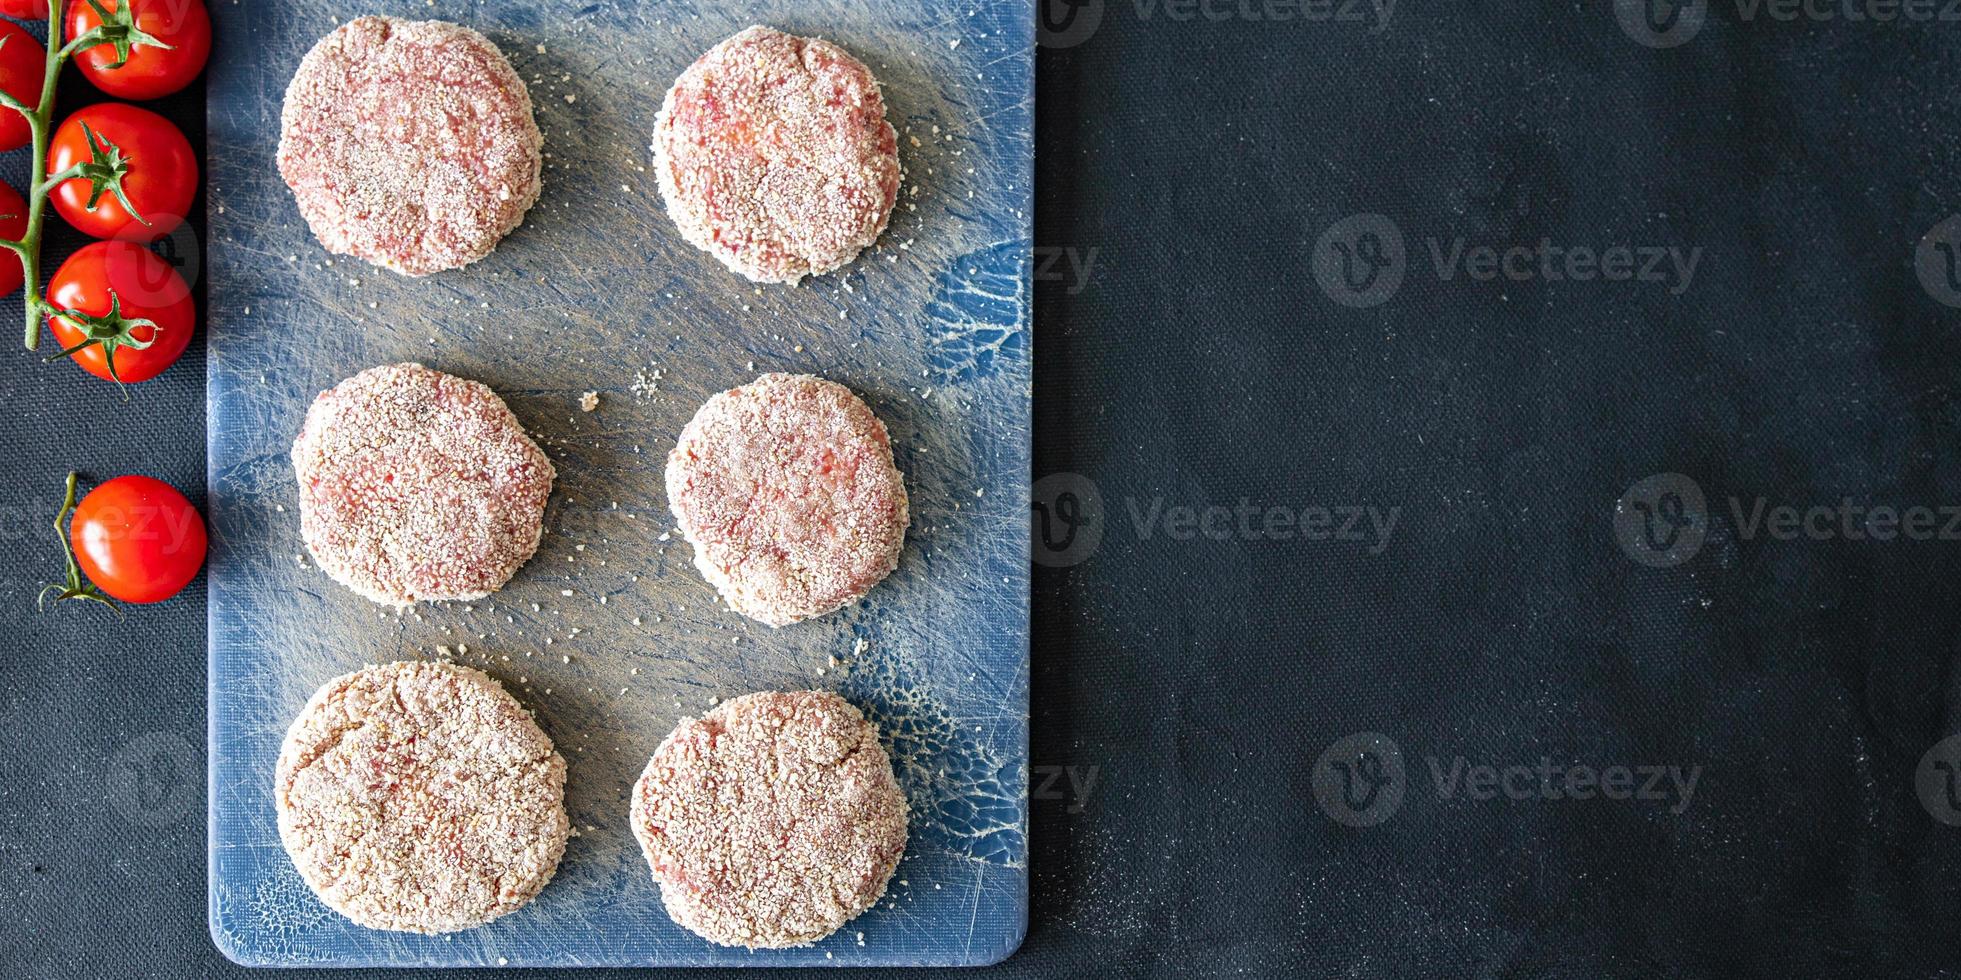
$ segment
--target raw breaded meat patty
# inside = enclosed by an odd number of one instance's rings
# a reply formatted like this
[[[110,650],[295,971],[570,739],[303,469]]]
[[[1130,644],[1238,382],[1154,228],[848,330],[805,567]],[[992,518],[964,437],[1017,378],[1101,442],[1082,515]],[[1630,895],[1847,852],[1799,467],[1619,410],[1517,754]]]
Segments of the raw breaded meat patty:
[[[369,16],[352,20],[325,37],[305,56],[285,95],[277,162],[305,220],[324,247],[413,277],[458,268],[485,257],[520,223],[540,192],[543,141],[526,87],[499,49],[479,32],[455,24]]]
[[[410,363],[371,368],[322,393],[311,407],[291,453],[299,487],[302,537],[317,562],[331,577],[373,601],[399,606],[421,601],[478,599],[503,586],[537,549],[555,470],[501,399],[487,386]]]
[[[681,534],[693,545],[695,565],[734,611],[772,626],[780,626],[832,612],[860,598],[896,567],[909,521],[908,496],[894,461],[886,428],[861,399],[842,385],[809,375],[765,374],[751,384],[714,395],[687,424],[668,460],[664,481]]]
[[[367,668],[332,680],[313,695],[290,729],[276,764],[275,801],[281,838],[302,877],[327,905],[364,927],[423,933],[449,932],[481,925],[525,905],[549,882],[563,854],[570,828],[563,801],[567,765],[529,713],[492,678],[480,671],[448,663],[405,661]]]
[[[874,725],[846,700],[825,691],[755,693],[725,702],[699,719],[684,719],[658,747],[633,791],[630,820],[673,921],[708,940],[727,946],[778,948],[805,945],[826,937],[879,900],[906,846],[908,809]]]
[[[834,44],[753,26],[714,46],[683,73],[667,93],[656,123],[654,145],[657,179],[668,211],[686,239],[752,281],[791,283],[844,266],[877,240],[887,225],[901,177],[895,130],[887,121],[878,82],[864,65]]]

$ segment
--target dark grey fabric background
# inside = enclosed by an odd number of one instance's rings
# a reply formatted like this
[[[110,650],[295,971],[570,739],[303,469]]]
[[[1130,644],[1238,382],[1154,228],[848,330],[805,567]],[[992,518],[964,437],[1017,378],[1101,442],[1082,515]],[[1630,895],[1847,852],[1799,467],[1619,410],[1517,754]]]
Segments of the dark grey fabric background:
[[[1827,534],[1784,541],[1746,519],[1753,505],[1942,507],[1961,500],[1961,322],[1916,279],[1915,243],[1961,205],[1961,23],[1850,20],[1839,5],[1780,20],[1767,7],[1717,0],[1696,36],[1672,49],[1636,44],[1608,3],[1402,3],[1384,26],[1321,18],[1316,5],[1105,0],[1095,29],[1066,32],[1039,59],[1038,245],[1057,262],[1037,287],[1037,474],[1045,507],[1069,495],[1095,548],[1045,549],[1034,601],[1033,913],[1028,943],[996,973],[1025,975],[1956,976],[1961,830],[1936,822],[1941,797],[1915,794],[1915,765],[1961,723],[1955,677],[1961,542]],[[0,976],[232,976],[204,932],[203,586],[117,622],[90,608],[35,615],[31,596],[57,564],[44,524],[64,471],[152,473],[202,497],[202,354],[122,402],[104,384],[17,353],[0,364],[5,551],[0,592]],[[1429,251],[1465,244],[1702,249],[1688,282],[1445,279]],[[1688,800],[1480,798],[1437,783],[1455,765],[1542,766],[1670,766],[1700,774]],[[1400,290],[1369,309],[1336,303],[1313,276],[1325,229],[1358,212],[1386,217],[1407,246]],[[1679,564],[1652,568],[1616,538],[1616,500],[1645,477],[1683,473],[1705,497],[1701,547]],[[1400,748],[1400,801],[1373,827],[1314,795],[1336,740],[1363,731]],[[1267,536],[1268,514],[1296,522],[1319,506],[1398,515],[1386,542]],[[1194,530],[1172,510],[1210,505],[1251,514]]]

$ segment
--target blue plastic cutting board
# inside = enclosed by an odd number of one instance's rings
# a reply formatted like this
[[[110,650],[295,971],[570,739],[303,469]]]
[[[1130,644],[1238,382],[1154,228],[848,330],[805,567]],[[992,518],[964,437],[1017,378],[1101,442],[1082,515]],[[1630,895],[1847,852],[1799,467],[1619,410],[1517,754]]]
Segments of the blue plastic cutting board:
[[[441,12],[496,39],[530,85],[549,153],[542,202],[490,259],[464,270],[415,281],[326,255],[309,235],[273,165],[283,90],[301,54],[342,19],[365,13],[430,16],[426,0],[213,3],[219,47],[210,72],[209,484],[213,546],[210,610],[210,922],[217,944],[237,962],[268,965],[983,964],[1016,947],[1026,921],[1027,501],[1030,450],[1029,292],[1033,13],[1026,0],[733,3],[502,1],[443,5]],[[438,938],[370,931],[352,925],[314,899],[280,847],[270,792],[275,755],[288,723],[319,683],[367,663],[443,653],[497,674],[538,716],[571,764],[567,803],[578,831],[553,882],[532,905],[482,928]],[[752,952],[707,944],[669,922],[627,823],[627,789],[677,719],[751,690],[812,688],[840,690],[880,723],[914,808],[910,845],[885,901],[824,942],[802,950]],[[304,559],[288,448],[315,393],[362,369],[410,359],[494,386],[550,452],[560,473],[541,550],[510,586],[487,602],[426,607],[401,617],[353,596]],[[751,286],[681,240],[661,210],[646,148],[665,86],[704,49],[753,22],[840,42],[881,76],[907,174],[899,207],[881,245],[845,271],[792,288]],[[889,425],[912,498],[913,526],[899,570],[861,607],[775,631],[720,609],[668,517],[660,469],[677,432],[707,396],[772,370],[814,372],[858,389]],[[579,411],[584,391],[600,393],[598,411]]]

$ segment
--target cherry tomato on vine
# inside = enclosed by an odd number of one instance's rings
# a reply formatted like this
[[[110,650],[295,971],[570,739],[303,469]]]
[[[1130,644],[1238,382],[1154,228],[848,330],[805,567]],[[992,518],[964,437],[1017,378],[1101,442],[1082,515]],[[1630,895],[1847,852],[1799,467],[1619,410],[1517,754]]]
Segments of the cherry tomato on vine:
[[[110,15],[111,27],[124,20],[131,22],[134,30],[122,41],[93,46],[74,56],[84,75],[103,92],[126,99],[145,100],[172,94],[188,86],[203,70],[211,50],[211,23],[203,0],[96,0]],[[66,14],[68,39],[72,40],[104,25],[88,0],[72,0]],[[120,7],[128,3],[130,14],[125,16]]]
[[[96,377],[130,383],[153,379],[178,359],[189,344],[197,316],[191,289],[176,269],[141,245],[122,240],[92,243],[71,256],[54,275],[47,289],[47,301],[54,307],[73,312],[47,321],[63,353]]]
[[[25,20],[46,20],[49,15],[47,0],[0,0],[0,14]],[[85,0],[72,0],[77,3],[85,3]]]
[[[86,495],[73,511],[68,538],[79,569],[104,593],[128,603],[156,603],[175,596],[196,577],[208,550],[207,532],[199,512],[172,486],[147,476],[128,475],[105,482]]]
[[[102,103],[76,111],[53,133],[46,169],[52,177],[79,167],[81,175],[61,182],[51,196],[57,210],[73,226],[91,237],[152,241],[176,229],[183,221],[195,196],[199,179],[199,167],[189,142],[170,121],[148,110],[118,103]]]
[[[41,42],[20,26],[8,21],[0,21],[0,89],[30,108],[38,108],[42,92],[47,54]],[[11,108],[0,107],[0,153],[28,145],[31,140],[31,131],[25,118]]]
[[[27,203],[11,185],[0,181],[0,236],[18,242],[25,237],[27,226]],[[24,271],[18,256],[10,251],[0,250],[0,297],[20,289],[24,282]]]

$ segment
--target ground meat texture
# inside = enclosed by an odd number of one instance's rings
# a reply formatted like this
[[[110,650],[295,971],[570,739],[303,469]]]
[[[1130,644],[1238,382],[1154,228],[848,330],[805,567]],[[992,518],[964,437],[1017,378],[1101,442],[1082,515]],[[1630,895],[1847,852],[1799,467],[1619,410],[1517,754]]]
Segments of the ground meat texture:
[[[290,729],[276,764],[275,801],[281,838],[303,879],[328,906],[367,928],[426,933],[448,932],[480,925],[524,906],[549,882],[564,852],[570,828],[563,802],[566,763],[526,710],[491,677],[476,670],[448,663],[407,661],[375,666],[334,679],[313,695]]]
[[[765,374],[750,384],[713,396],[684,429],[665,469],[666,490],[680,530],[693,547],[695,565],[734,611],[775,627],[831,612],[859,599],[896,567],[909,521],[908,496],[894,462],[886,428],[858,396],[842,385],[809,375]]]
[[[725,702],[699,719],[685,718],[659,746],[633,791],[630,820],[673,921],[707,940],[727,946],[778,948],[805,945],[826,937],[878,901],[897,866],[907,840],[907,806],[875,728],[852,704],[826,691],[756,693]]]
[[[353,256],[413,277],[458,268],[487,256],[502,238],[518,226],[540,193],[543,141],[526,87],[495,44],[474,30],[445,22],[362,16],[327,35],[305,56],[286,93],[277,165],[314,234],[328,251]]]
[[[367,369],[320,395],[310,409],[291,453],[299,488],[302,536],[317,562],[331,577],[373,601],[399,606],[426,600],[478,599],[503,586],[534,553],[541,538],[544,511],[555,476],[554,467],[500,398],[486,386],[409,363]]]
[[[752,281],[791,283],[844,266],[875,241],[886,227],[901,182],[895,130],[887,121],[878,83],[866,67],[836,45],[754,25],[710,49],[678,78],[667,94],[656,123],[654,143],[657,180],[669,213],[686,239]]]

